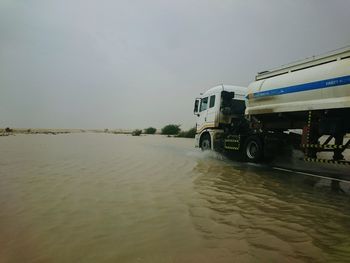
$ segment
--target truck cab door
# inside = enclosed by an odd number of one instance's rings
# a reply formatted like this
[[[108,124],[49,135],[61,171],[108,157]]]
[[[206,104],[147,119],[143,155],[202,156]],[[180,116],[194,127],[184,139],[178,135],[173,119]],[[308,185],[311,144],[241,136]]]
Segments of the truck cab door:
[[[205,128],[207,120],[207,112],[209,100],[209,98],[207,97],[200,99],[199,108],[199,110],[197,116],[197,120],[196,124],[197,128],[197,132],[199,132],[203,129]]]
[[[215,95],[215,94],[208,97],[208,105],[206,121],[207,125],[209,125],[212,127],[216,127],[218,112],[218,107],[219,103],[216,103],[216,99],[219,99],[218,96]]]

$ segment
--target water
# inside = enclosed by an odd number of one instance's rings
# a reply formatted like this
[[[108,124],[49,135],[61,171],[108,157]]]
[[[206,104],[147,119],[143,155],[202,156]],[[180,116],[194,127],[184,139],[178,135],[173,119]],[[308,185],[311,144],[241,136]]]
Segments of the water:
[[[192,140],[154,136],[135,137],[124,135],[98,134],[70,134],[57,136],[43,135],[20,135],[0,138],[0,262],[313,262],[350,261],[350,219],[349,184],[341,184],[342,191],[335,192],[330,186],[331,182],[256,166],[229,161],[214,153],[204,153],[194,149]]]

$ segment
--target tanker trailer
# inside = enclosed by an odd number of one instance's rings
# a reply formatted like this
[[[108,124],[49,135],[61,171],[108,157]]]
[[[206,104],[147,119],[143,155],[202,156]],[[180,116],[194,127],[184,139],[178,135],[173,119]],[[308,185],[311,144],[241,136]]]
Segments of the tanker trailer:
[[[262,157],[264,153],[272,151],[263,149],[270,146],[269,139],[284,138],[287,133],[292,134],[289,130],[300,130],[299,134],[294,134],[292,141],[293,145],[304,153],[304,161],[349,165],[350,162],[345,160],[343,152],[350,147],[350,140],[345,137],[350,131],[350,47],[318,57],[314,57],[278,68],[258,73],[254,81],[248,86],[245,113],[250,122],[252,130],[256,135],[251,144],[246,147],[245,151],[250,152],[251,160],[256,161]],[[331,157],[325,158],[320,158],[322,152],[331,152]]]

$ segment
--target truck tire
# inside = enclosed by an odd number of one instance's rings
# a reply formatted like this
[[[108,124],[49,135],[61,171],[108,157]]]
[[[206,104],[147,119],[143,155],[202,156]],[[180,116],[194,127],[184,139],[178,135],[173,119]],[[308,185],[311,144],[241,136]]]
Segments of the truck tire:
[[[258,162],[262,160],[263,156],[263,145],[262,141],[259,136],[258,136],[254,135],[256,136],[251,136],[247,138],[244,144],[243,151],[243,155],[247,162]]]
[[[200,144],[200,148],[203,150],[201,151],[211,150],[211,139],[209,134],[204,134],[202,138],[201,139]]]

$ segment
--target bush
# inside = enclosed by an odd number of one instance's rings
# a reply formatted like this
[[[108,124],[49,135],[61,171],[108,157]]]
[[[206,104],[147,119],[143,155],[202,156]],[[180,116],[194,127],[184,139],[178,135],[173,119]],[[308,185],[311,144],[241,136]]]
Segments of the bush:
[[[181,131],[178,135],[178,137],[190,138],[194,138],[196,133],[196,128],[194,128],[196,127],[192,128],[187,131]]]
[[[142,134],[142,130],[137,129],[132,132],[132,136],[140,136]]]
[[[164,126],[161,131],[162,134],[167,135],[177,135],[180,131],[180,125],[170,124],[165,126]]]
[[[145,134],[155,134],[156,130],[156,128],[152,127],[148,127],[150,128],[146,128],[144,131]]]
[[[8,127],[6,127],[5,130],[5,132],[9,133],[14,131],[12,130],[14,129],[12,129]]]

